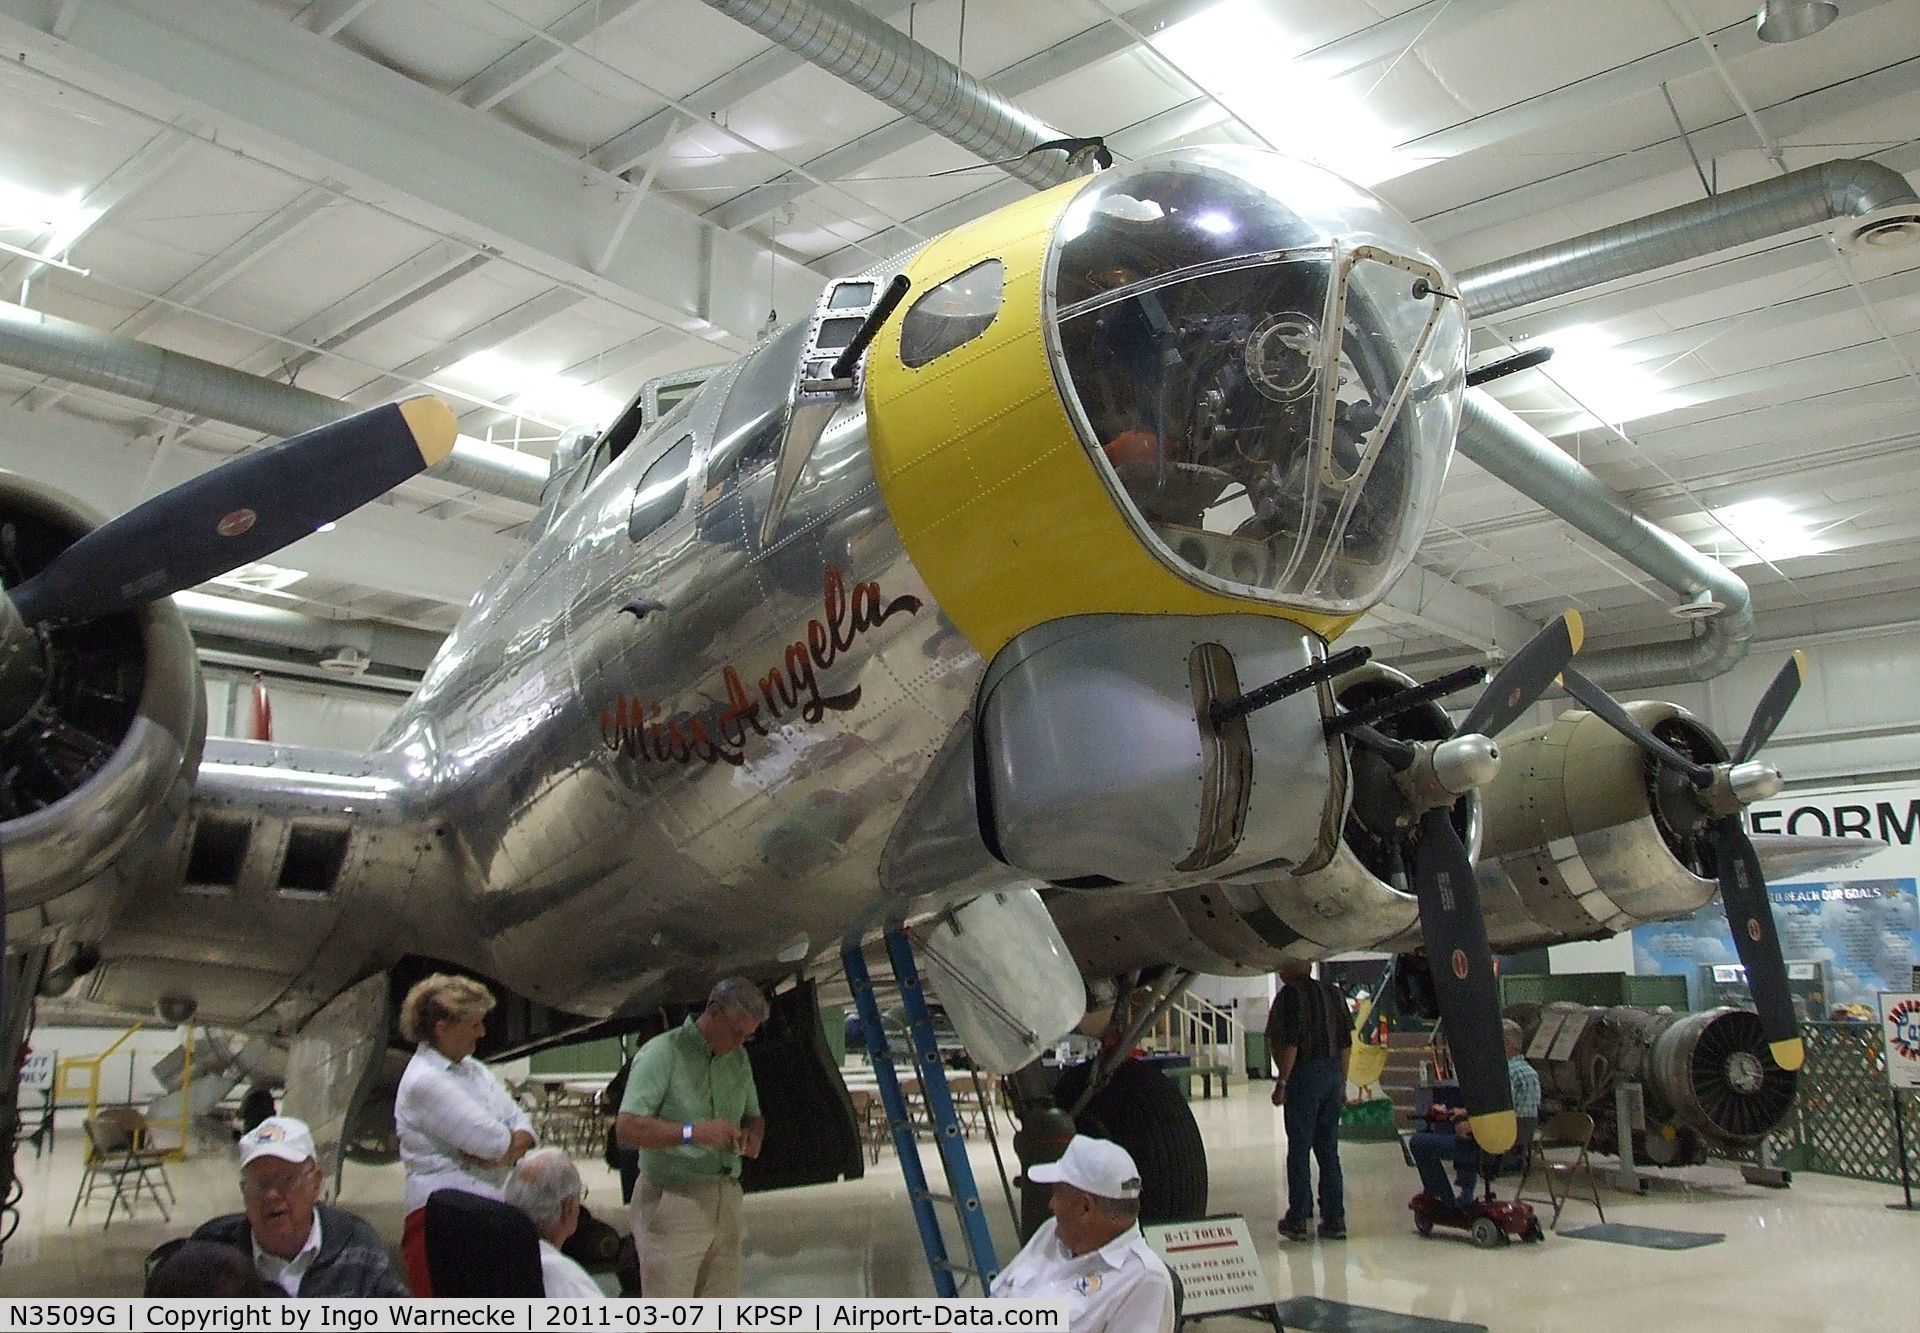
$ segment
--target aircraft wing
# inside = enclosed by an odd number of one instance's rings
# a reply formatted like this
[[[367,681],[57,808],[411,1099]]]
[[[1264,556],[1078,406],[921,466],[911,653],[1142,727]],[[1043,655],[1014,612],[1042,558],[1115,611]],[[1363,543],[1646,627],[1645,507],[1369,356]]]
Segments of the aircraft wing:
[[[1886,849],[1887,843],[1879,839],[1806,836],[1779,834],[1752,834],[1751,838],[1759,857],[1766,881],[1770,884],[1785,882],[1820,872],[1848,866]]]
[[[411,824],[408,779],[393,755],[215,738],[207,742],[185,813],[169,842],[135,880],[132,901],[99,943],[99,960],[75,990],[74,997],[122,1011],[167,1013],[190,1004],[200,1021],[290,1033],[343,988],[390,963],[405,947],[407,897],[422,888],[434,839]]]

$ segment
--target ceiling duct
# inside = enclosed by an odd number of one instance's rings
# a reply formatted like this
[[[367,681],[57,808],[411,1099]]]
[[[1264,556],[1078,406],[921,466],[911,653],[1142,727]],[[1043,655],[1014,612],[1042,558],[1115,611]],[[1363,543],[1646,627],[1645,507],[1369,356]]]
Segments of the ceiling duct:
[[[1871,160],[1841,159],[1813,166],[1468,270],[1459,275],[1460,294],[1472,316],[1480,318],[1806,228],[1875,216],[1875,236],[1904,235],[1893,223],[1900,217],[1920,219],[1920,201],[1902,174]]]
[[[946,138],[1034,186],[1044,189],[1080,175],[1063,154],[1029,158],[1024,155],[1040,145],[1064,137],[1060,133],[891,25],[846,0],[704,0],[710,7],[750,28]]]
[[[1766,42],[1780,44],[1794,41],[1820,32],[1838,17],[1838,6],[1830,0],[1765,0],[1756,18],[1758,38]]]
[[[365,409],[333,398],[0,301],[0,362],[32,372],[283,438],[338,420]],[[537,506],[548,473],[547,461],[461,436],[449,457],[425,474],[442,481]]]
[[[1902,175],[1877,163],[1843,158],[1538,249],[1462,273],[1459,288],[1471,314],[1482,317],[1791,232],[1840,221],[1842,239],[1868,222],[1877,238],[1920,236],[1920,201]],[[1483,392],[1468,392],[1458,442],[1461,453],[1692,603],[1721,602],[1726,610],[1699,622],[1702,630],[1691,640],[1609,650],[1583,657],[1583,672],[1610,689],[1706,679],[1724,673],[1745,656],[1755,631],[1750,595],[1742,579],[1633,510],[1582,466]]]
[[[330,620],[285,609],[184,592],[175,598],[190,629],[200,634],[312,652],[342,663],[359,660],[363,671],[374,662],[417,672],[427,668],[443,641],[443,636],[426,631],[365,621]]]
[[[351,644],[340,644],[328,650],[326,655],[320,659],[318,665],[324,670],[344,677],[355,678],[364,675],[372,664],[372,659],[366,652]]]
[[[1746,655],[1755,631],[1749,590],[1738,576],[1632,509],[1588,470],[1481,390],[1467,391],[1457,444],[1461,454],[1691,602],[1706,594],[1725,609],[1700,623],[1699,635],[1689,640],[1584,652],[1579,659],[1581,673],[1608,690],[1700,680],[1723,674]]]

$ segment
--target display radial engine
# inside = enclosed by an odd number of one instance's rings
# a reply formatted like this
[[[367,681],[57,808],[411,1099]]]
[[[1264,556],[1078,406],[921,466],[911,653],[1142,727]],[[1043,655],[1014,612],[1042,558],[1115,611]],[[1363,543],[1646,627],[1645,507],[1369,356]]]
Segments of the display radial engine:
[[[367,1030],[348,998],[443,965],[485,976],[521,1006],[503,1044],[525,1046],[700,995],[729,972],[775,980],[902,919],[1008,916],[1053,964],[1021,968],[978,1008],[998,1064],[1020,1064],[1086,1008],[1080,978],[1141,902],[1192,921],[1146,960],[1161,966],[1188,952],[1217,893],[1261,946],[1316,954],[1405,933],[1425,947],[1481,1142],[1498,1149],[1513,1134],[1489,950],[1471,859],[1476,791],[1499,767],[1495,736],[1539,695],[1579,645],[1578,620],[1557,620],[1517,654],[1458,726],[1405,679],[1327,646],[1396,580],[1426,531],[1450,456],[1464,382],[1465,318],[1450,279],[1407,223],[1366,192],[1318,168],[1261,151],[1217,147],[1154,156],[1013,204],[872,272],[829,284],[809,319],[777,331],[664,413],[645,391],[588,448],[561,451],[525,555],[487,582],[383,741],[370,753],[208,740],[178,620],[150,602],[323,522],[309,454],[253,454],[61,549],[86,523],[17,490],[16,516],[43,507],[49,535],[8,528],[4,688],[18,769],[58,768],[62,790],[20,795],[0,831],[17,965],[8,1012],[21,1022],[28,986],[118,1009],[295,1034]],[[358,462],[364,499],[409,474]]]

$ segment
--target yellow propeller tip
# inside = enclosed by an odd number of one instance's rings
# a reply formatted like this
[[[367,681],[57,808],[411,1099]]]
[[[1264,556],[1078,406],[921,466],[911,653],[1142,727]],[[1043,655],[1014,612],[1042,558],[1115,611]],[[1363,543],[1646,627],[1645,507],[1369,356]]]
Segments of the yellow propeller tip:
[[[1569,610],[1563,613],[1573,653],[1579,653],[1584,641],[1584,621],[1582,615],[1576,610]]]
[[[1799,676],[1803,683],[1811,675],[1807,657],[1804,650],[1795,649],[1792,654]]]
[[[1789,1072],[1797,1071],[1803,1065],[1805,1057],[1804,1044],[1800,1038],[1796,1037],[1769,1043],[1769,1050],[1776,1065],[1783,1070]]]
[[[458,433],[457,418],[449,405],[436,396],[423,395],[400,402],[398,407],[412,434],[417,448],[427,467],[431,467],[445,459],[452,452]]]
[[[1474,1139],[1485,1152],[1500,1154],[1511,1150],[1517,1141],[1518,1125],[1515,1113],[1510,1110],[1470,1116]]]

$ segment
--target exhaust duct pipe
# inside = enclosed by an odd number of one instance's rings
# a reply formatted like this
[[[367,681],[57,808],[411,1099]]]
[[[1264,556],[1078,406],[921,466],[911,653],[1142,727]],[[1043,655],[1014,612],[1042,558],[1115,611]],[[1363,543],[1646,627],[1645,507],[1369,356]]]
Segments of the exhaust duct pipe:
[[[1039,189],[1060,184],[1081,174],[1064,157],[1027,158],[1028,151],[1064,136],[891,25],[846,0],[704,0],[711,8],[750,28],[942,136]]]
[[[1920,199],[1900,173],[1872,161],[1841,158],[1526,252],[1460,273],[1459,292],[1471,315],[1481,318],[1768,238],[1845,219],[1877,219],[1874,234],[1902,235],[1901,218],[1920,236]]]
[[[1725,673],[1747,655],[1755,630],[1750,593],[1741,578],[1626,505],[1619,496],[1579,463],[1484,392],[1470,389],[1465,396],[1457,444],[1460,453],[1686,599],[1708,591],[1726,610],[1703,622],[1703,633],[1691,640],[1610,649],[1581,654],[1580,672],[1610,691],[1705,679]]]
[[[347,648],[359,651],[372,660],[420,672],[430,664],[441,644],[443,636],[405,627],[362,621],[335,621],[280,608],[187,592],[174,597],[189,627],[196,632],[337,656],[336,650]]]
[[[9,303],[0,303],[0,362],[22,369],[283,438],[350,416],[363,407]],[[548,470],[546,461],[461,436],[449,457],[425,474],[443,481],[538,507]]]

